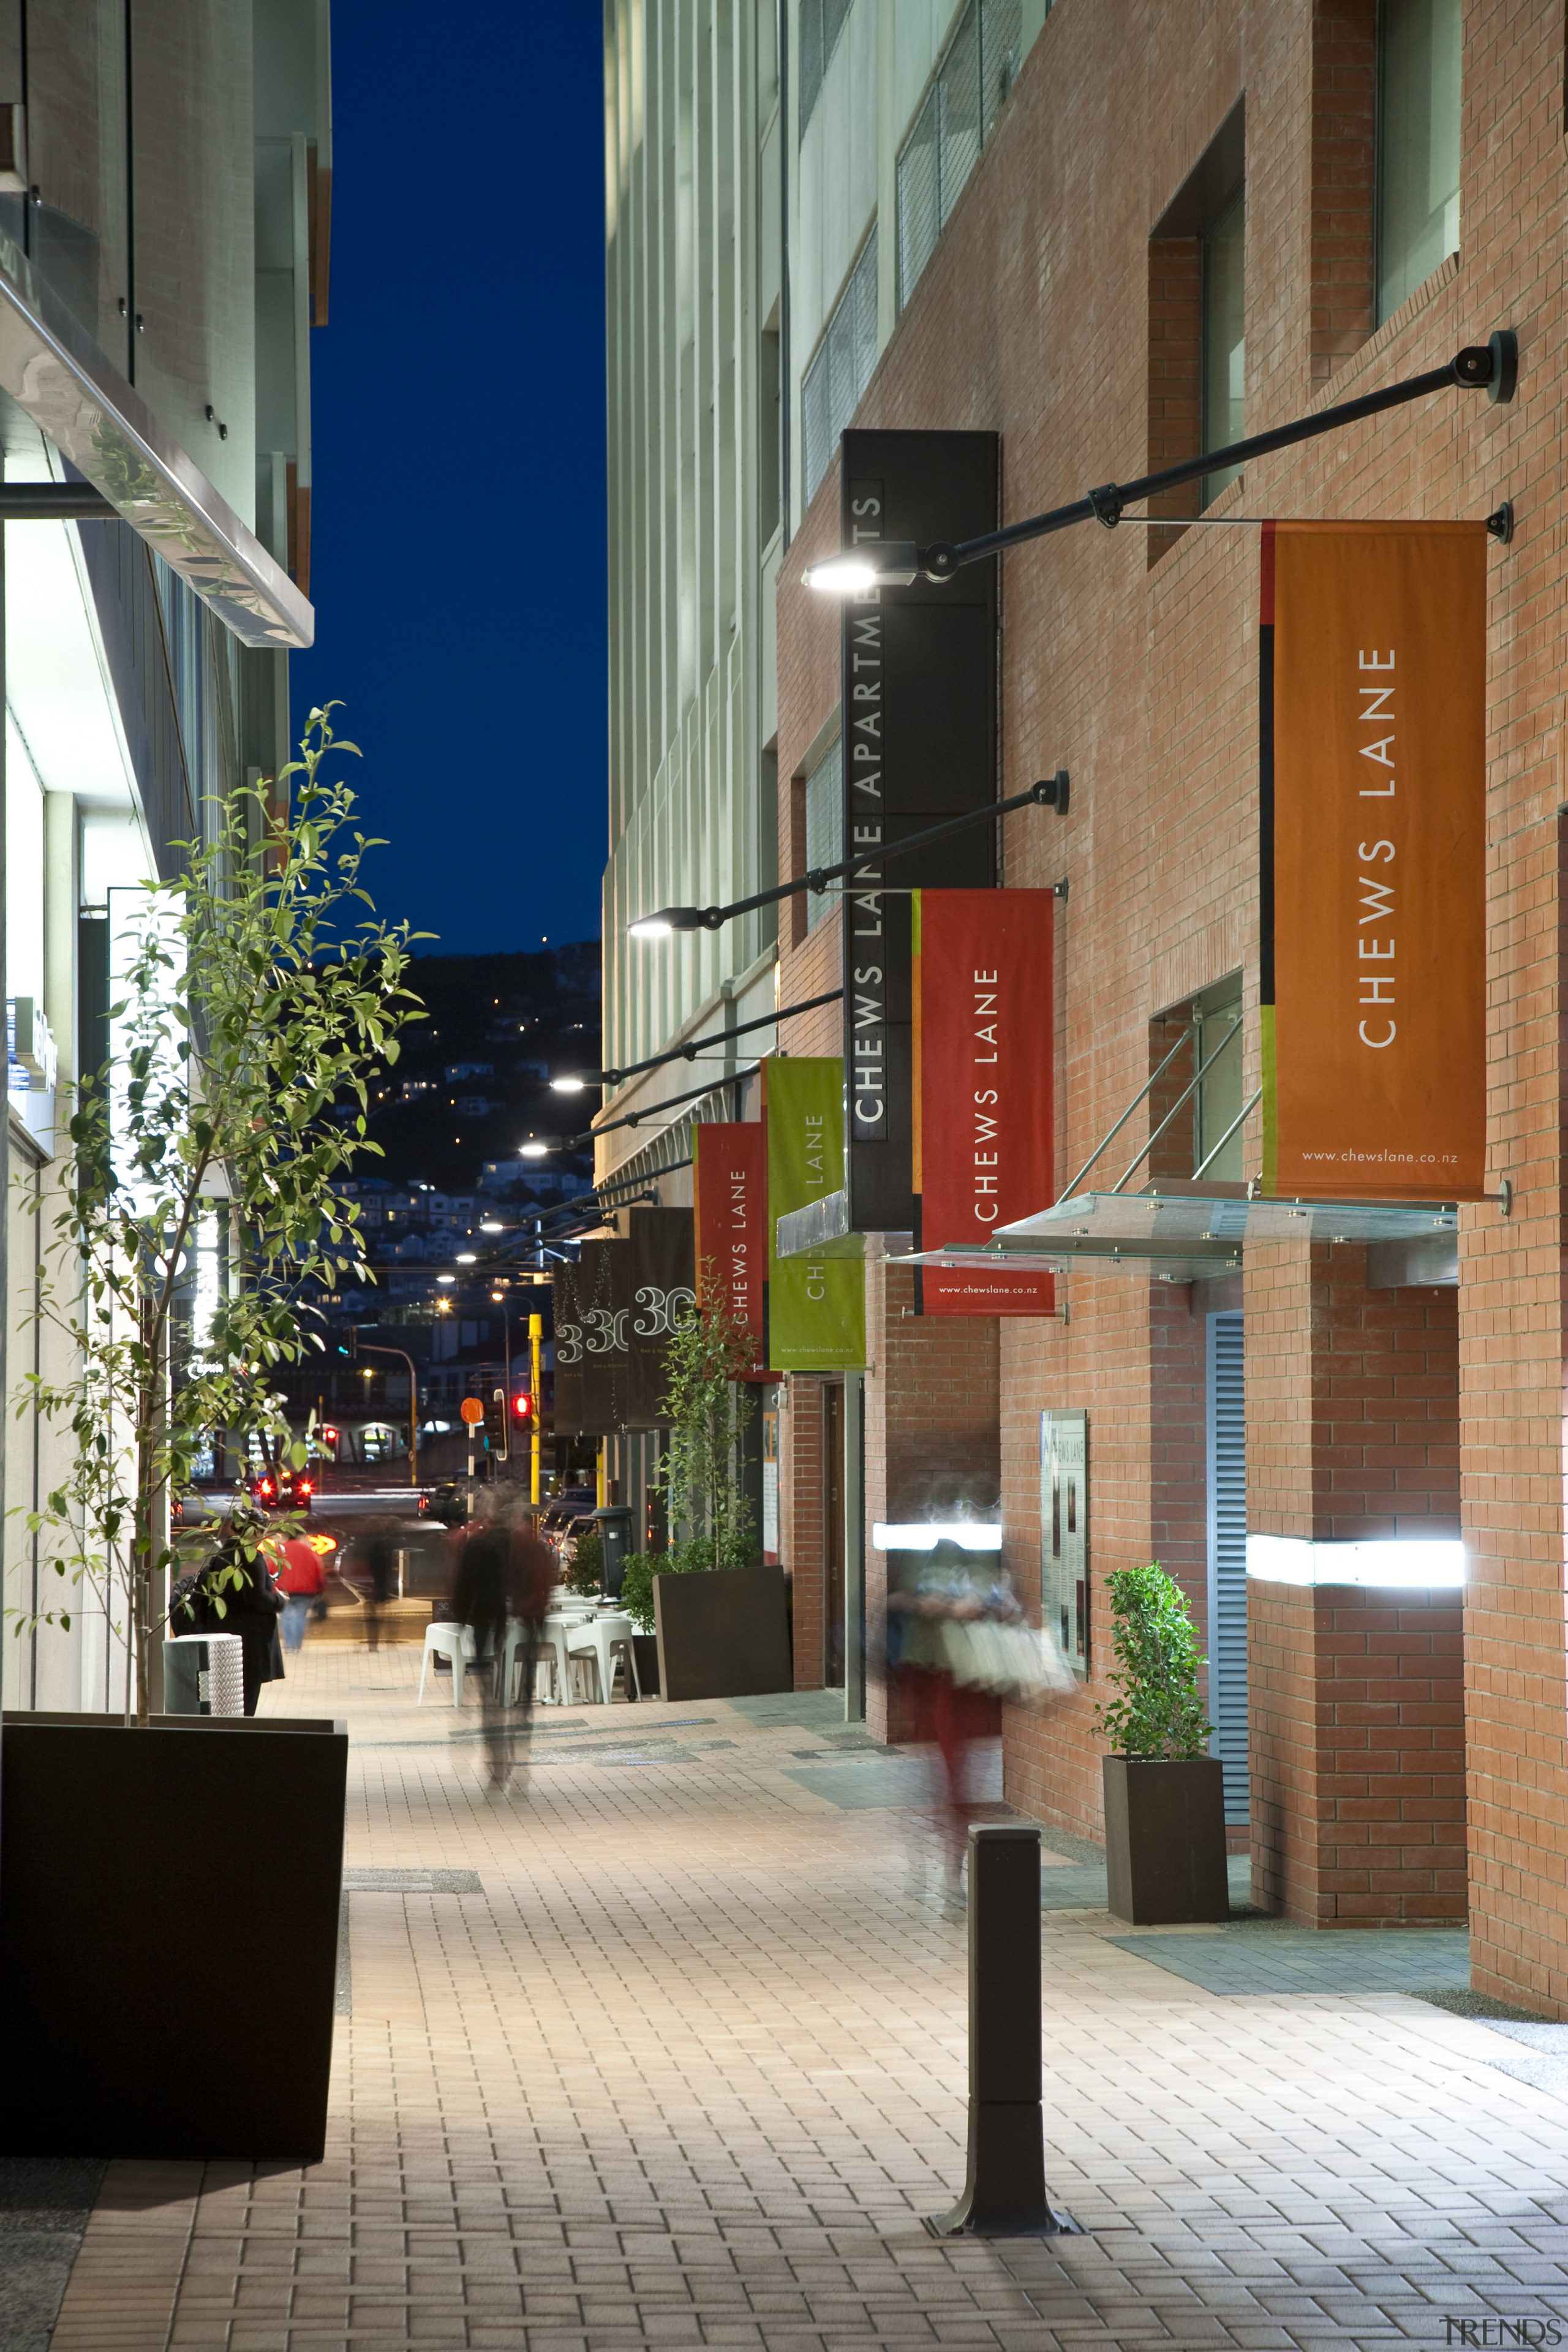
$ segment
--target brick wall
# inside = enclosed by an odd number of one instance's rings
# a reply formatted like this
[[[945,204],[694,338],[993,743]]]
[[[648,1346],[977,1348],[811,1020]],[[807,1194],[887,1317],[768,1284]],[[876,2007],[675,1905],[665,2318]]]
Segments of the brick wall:
[[[1563,612],[1558,519],[1563,509],[1563,14],[1559,0],[1465,0],[1461,209],[1464,247],[1373,332],[1365,270],[1367,11],[1324,1],[1293,9],[1252,0],[1053,9],[860,406],[865,425],[991,428],[1002,435],[1005,516],[1016,519],[1139,467],[1150,438],[1149,236],[1244,89],[1247,102],[1247,426],[1255,431],[1425,368],[1505,323],[1521,337],[1521,399],[1510,408],[1452,393],[1256,464],[1211,512],[1359,517],[1480,515],[1509,495],[1520,517],[1513,545],[1489,554],[1489,1167],[1517,1188],[1510,1219],[1480,1203],[1463,1212],[1457,1330],[1447,1302],[1351,1304],[1359,1323],[1314,1360],[1313,1317],[1343,1309],[1357,1276],[1249,1255],[1247,1287],[1254,1523],[1303,1535],[1451,1517],[1455,1501],[1453,1367],[1458,1362],[1458,1494],[1471,1569],[1466,1616],[1472,1915],[1477,1982],[1568,2014],[1568,1807],[1563,1591]],[[1243,966],[1247,1094],[1258,1085],[1257,536],[1243,530],[1188,528],[1151,569],[1142,530],[1081,529],[1012,551],[1003,563],[1003,791],[1067,764],[1075,785],[1068,816],[1030,810],[1006,825],[1008,882],[1071,885],[1058,939],[1058,1181],[1080,1162],[1147,1077],[1151,1019]],[[1076,1273],[1061,1286],[1073,1320],[1000,1329],[1000,1443],[1008,1555],[1029,1581],[1037,1560],[1037,1412],[1046,1405],[1089,1407],[1095,1676],[1105,1661],[1104,1571],[1152,1553],[1164,1514],[1153,1462],[1170,1354],[1138,1279]],[[831,468],[785,563],[777,604],[781,778],[790,775],[837,703],[837,616],[799,586],[799,567],[837,538],[837,473]],[[1008,1790],[1047,1819],[1093,1832],[1100,1813],[1093,1685],[1080,1697],[1006,1727]],[[831,918],[784,965],[785,1001],[837,980]],[[792,1035],[790,1050],[837,1050],[836,1019],[812,1042]]]
[[[1458,1592],[1372,1591],[1344,1586],[1304,1588],[1248,1579],[1248,1622],[1253,1898],[1263,1908],[1319,1927],[1388,1927],[1462,1922],[1466,1915],[1466,1826],[1461,1598]]]
[[[1323,1541],[1418,1536],[1453,1538],[1459,1535],[1459,1464],[1458,1292],[1451,1290],[1371,1290],[1365,1286],[1365,1249],[1352,1244],[1249,1246],[1243,1276],[1247,1314],[1248,1523],[1252,1532],[1302,1536]]]

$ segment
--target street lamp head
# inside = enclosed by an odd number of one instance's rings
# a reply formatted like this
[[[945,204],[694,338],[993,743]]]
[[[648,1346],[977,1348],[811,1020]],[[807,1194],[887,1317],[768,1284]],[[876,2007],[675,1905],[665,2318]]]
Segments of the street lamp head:
[[[447,1286],[455,1284],[456,1276],[452,1275],[443,1274],[437,1276],[437,1285]]]
[[[627,926],[627,935],[633,938],[649,940],[664,939],[676,932],[687,932],[712,927],[708,920],[707,910],[687,907],[667,908],[632,920]]]
[[[547,1156],[551,1147],[542,1141],[528,1141],[520,1147],[520,1156],[529,1159],[538,1159]]]
[[[911,585],[922,570],[919,548],[912,542],[884,541],[841,552],[807,566],[802,576],[805,584],[819,593],[847,596],[858,595],[878,587]]]
[[[477,1254],[470,1252],[459,1252],[455,1255],[455,1263],[458,1265],[471,1265],[477,1263]]]
[[[572,1074],[552,1078],[549,1081],[552,1090],[568,1094],[576,1094],[585,1090],[593,1081],[584,1075]]]
[[[489,1218],[481,1221],[480,1231],[489,1234],[497,1234],[505,1230],[502,1222],[497,1219]]]

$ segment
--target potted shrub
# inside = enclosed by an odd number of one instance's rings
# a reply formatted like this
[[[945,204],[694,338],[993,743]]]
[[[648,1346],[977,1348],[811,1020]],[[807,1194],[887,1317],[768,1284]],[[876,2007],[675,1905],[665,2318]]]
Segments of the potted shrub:
[[[755,1339],[719,1288],[707,1261],[701,1270],[702,1302],[679,1319],[668,1347],[661,1414],[669,1427],[669,1441],[658,1475],[675,1539],[666,1556],[648,1564],[660,1687],[666,1700],[695,1700],[788,1690],[793,1680],[783,1569],[757,1563],[750,1505],[736,1481],[740,1450],[756,1402],[743,1378],[755,1363]]]
[[[320,2159],[324,2143],[339,1927],[347,1738],[333,1723],[162,1717],[158,1670],[173,1551],[169,1516],[214,1433],[305,1467],[272,1375],[323,1346],[314,1297],[371,1276],[344,1175],[370,1142],[332,1113],[346,1097],[365,1108],[369,1074],[390,1059],[417,1002],[404,986],[411,934],[372,919],[351,792],[318,773],[333,740],[326,712],[310,713],[291,817],[250,789],[211,803],[212,824],[170,879],[152,884],[134,928],[114,1066],[79,1091],[36,1314],[63,1339],[61,1378],[28,1376],[11,1402],[66,1433],[69,1465],[61,1486],[24,1518],[42,1565],[113,1611],[126,1648],[122,1713],[8,1717],[0,1770],[0,1979],[15,2013],[28,2019],[0,2085],[0,2152],[140,2158]],[[221,1213],[228,1222],[230,1287],[197,1315],[191,1297],[197,1235]],[[208,1578],[220,1618],[238,1568]],[[23,1622],[69,1624],[70,1605]]]
[[[1212,1730],[1196,1687],[1202,1660],[1186,1601],[1175,1580],[1156,1562],[1113,1571],[1109,1580],[1116,1668],[1109,1679],[1116,1697],[1096,1710],[1096,1726],[1110,1737],[1117,1751],[1102,1758],[1109,1907],[1113,1916],[1137,1925],[1224,1921],[1229,1915],[1221,1763],[1206,1752]]]

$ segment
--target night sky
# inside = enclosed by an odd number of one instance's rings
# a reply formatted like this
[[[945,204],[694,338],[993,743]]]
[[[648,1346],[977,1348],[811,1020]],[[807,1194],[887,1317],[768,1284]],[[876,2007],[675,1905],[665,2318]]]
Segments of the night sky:
[[[440,934],[426,952],[510,950],[598,935],[605,831],[604,153],[601,10],[583,0],[552,8],[488,0],[434,13],[407,0],[333,0],[333,174],[330,321],[312,340],[314,648],[292,658],[291,694],[296,736],[312,702],[342,698],[335,722],[366,754],[350,765],[368,831],[389,837],[368,875],[380,913]]]

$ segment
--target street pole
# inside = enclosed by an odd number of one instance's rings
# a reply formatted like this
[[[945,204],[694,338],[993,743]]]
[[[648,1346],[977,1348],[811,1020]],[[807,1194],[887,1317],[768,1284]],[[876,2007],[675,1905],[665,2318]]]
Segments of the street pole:
[[[364,1342],[361,1339],[355,1339],[360,1352],[382,1353],[397,1357],[408,1367],[410,1384],[410,1437],[411,1488],[418,1486],[417,1452],[418,1400],[416,1373],[412,1358],[405,1350]]]
[[[541,1315],[530,1314],[529,1320],[531,1394],[531,1502],[537,1507],[541,1500],[541,1421],[542,1415],[541,1372],[542,1318]]]

